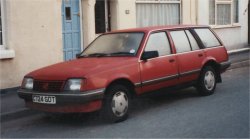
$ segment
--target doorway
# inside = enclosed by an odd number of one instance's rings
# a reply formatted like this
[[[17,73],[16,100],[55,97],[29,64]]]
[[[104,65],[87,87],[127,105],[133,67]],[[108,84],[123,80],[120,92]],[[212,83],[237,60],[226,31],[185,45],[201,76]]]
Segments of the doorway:
[[[111,27],[110,23],[111,19],[110,8],[110,0],[96,0],[95,9],[95,24],[96,34],[104,33],[107,32],[111,31]]]
[[[64,61],[75,59],[76,55],[76,54],[81,52],[81,25],[80,16],[81,18],[80,0],[62,0],[62,13],[63,37],[63,47]]]

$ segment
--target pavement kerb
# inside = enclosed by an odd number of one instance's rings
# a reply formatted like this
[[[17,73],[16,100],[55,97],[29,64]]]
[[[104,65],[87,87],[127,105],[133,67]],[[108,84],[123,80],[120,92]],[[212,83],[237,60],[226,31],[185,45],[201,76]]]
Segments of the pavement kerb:
[[[20,118],[33,115],[36,114],[40,113],[37,111],[32,110],[27,108],[22,108],[24,109],[20,109],[15,111],[3,113],[1,113],[1,123],[4,122]]]
[[[250,51],[250,48],[240,48],[242,49],[229,50],[228,53],[230,55],[236,54],[244,52]]]

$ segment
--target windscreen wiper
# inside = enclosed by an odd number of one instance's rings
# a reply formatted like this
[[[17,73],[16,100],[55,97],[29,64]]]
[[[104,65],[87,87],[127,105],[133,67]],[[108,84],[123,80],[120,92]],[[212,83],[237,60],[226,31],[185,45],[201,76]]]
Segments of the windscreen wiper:
[[[109,54],[103,53],[95,53],[87,55],[89,57],[102,57],[109,56]]]
[[[125,52],[116,52],[114,53],[109,54],[111,55],[135,55],[133,53]]]

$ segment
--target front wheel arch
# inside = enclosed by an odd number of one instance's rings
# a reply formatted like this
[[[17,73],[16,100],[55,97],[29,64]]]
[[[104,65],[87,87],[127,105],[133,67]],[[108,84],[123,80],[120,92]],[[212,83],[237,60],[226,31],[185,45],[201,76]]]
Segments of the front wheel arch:
[[[107,85],[105,93],[106,94],[108,89],[114,85],[118,84],[121,85],[126,86],[129,90],[131,98],[135,97],[136,95],[135,86],[130,80],[123,78],[118,79],[114,80]]]

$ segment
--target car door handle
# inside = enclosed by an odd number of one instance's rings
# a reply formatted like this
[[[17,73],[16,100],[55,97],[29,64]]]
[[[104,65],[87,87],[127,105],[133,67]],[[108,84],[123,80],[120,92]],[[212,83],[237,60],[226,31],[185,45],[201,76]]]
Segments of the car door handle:
[[[175,62],[175,59],[170,59],[169,62],[171,63]]]
[[[202,54],[198,54],[199,57],[202,57],[204,55]]]

